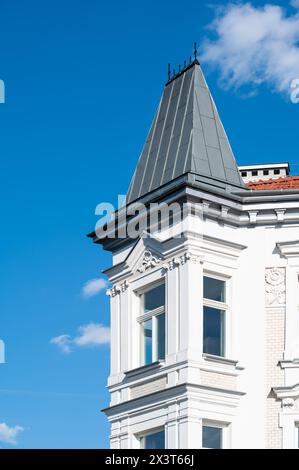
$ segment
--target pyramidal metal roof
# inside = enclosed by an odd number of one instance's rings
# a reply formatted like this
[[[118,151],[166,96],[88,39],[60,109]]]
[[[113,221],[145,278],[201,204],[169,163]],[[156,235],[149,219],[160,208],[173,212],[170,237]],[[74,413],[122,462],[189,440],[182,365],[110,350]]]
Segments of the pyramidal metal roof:
[[[196,180],[212,186],[219,186],[226,191],[230,192],[246,188],[241,177],[225,131],[199,63],[196,60],[166,84],[160,103],[140,157],[127,194],[127,204],[132,202],[159,188],[163,187],[174,181],[182,175],[193,174],[197,176]]]

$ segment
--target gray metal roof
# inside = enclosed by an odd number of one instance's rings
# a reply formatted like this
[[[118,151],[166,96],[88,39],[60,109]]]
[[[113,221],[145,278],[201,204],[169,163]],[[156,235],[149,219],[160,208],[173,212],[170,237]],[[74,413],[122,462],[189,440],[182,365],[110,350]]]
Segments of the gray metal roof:
[[[127,194],[127,203],[131,203],[139,198],[187,173],[191,173],[201,176],[206,184],[214,185],[217,181],[221,182],[226,191],[234,191],[245,188],[227,137],[214,102],[201,69],[196,61],[173,80],[166,84],[158,109],[139,160]]]

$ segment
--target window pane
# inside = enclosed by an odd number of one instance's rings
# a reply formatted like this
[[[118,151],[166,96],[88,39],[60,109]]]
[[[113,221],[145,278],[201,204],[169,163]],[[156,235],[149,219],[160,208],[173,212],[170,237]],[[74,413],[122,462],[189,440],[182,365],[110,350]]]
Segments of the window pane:
[[[165,305],[165,285],[163,284],[159,286],[156,286],[158,287],[152,289],[144,294],[144,313]]]
[[[143,323],[143,346],[142,344],[143,350],[143,361],[144,365],[151,364],[152,362],[152,319],[149,319]]]
[[[162,314],[157,316],[157,359],[160,360],[165,359],[165,314]]]
[[[203,335],[204,333],[203,342],[203,352],[209,354],[220,356],[224,356],[224,344],[225,336],[224,325],[225,313],[224,311],[205,306],[204,307],[204,316]]]
[[[143,448],[146,449],[165,449],[165,431],[161,431],[156,433],[148,435],[143,438]]]
[[[225,282],[220,280],[204,276],[204,298],[212,300],[221,302],[225,302]]]
[[[223,431],[222,428],[213,427],[207,426],[203,426],[202,431],[202,448],[221,449],[222,447],[222,435]]]

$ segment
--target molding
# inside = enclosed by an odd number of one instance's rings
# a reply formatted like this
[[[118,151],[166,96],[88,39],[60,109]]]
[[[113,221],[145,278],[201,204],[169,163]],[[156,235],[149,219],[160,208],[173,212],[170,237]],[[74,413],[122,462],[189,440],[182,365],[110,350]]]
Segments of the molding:
[[[299,240],[295,240],[293,241],[281,242],[276,244],[277,247],[281,255],[282,256],[287,259],[290,258],[299,258]]]
[[[254,190],[249,190],[232,193],[217,190],[215,187],[210,187],[204,184],[189,185],[184,182],[181,187],[176,187],[175,190],[163,195],[158,192],[157,197],[147,202],[159,202],[170,203],[174,201],[184,201],[189,198],[194,202],[198,202],[205,217],[207,217],[217,220],[221,220],[229,225],[240,227],[249,226],[253,227],[257,225],[262,226],[282,226],[299,224],[299,190],[264,190],[260,191]],[[95,243],[103,244],[108,251],[113,251],[128,243],[128,239],[116,239],[112,237],[115,231],[115,219],[109,223],[107,228],[106,237],[102,239],[97,238],[96,231],[91,232],[88,236],[92,238]],[[119,217],[120,211],[117,211],[115,217]]]
[[[282,369],[297,368],[299,368],[299,359],[297,358],[293,359],[289,359],[291,360],[286,359],[279,361],[279,364]]]
[[[144,408],[151,408],[156,407],[159,401],[164,407],[167,400],[176,399],[174,400],[188,399],[188,393],[198,392],[199,393],[211,393],[224,400],[228,398],[240,400],[239,399],[246,394],[240,391],[221,389],[210,386],[200,385],[187,382],[183,384],[179,384],[160,391],[154,392],[144,397],[140,397],[135,399],[123,401],[123,402],[100,410],[105,413],[108,418],[124,413],[128,416],[128,414],[133,414],[137,411],[144,413]],[[237,402],[229,405],[235,407],[239,404]],[[210,397],[208,401],[211,401]],[[118,415],[117,419],[119,419]]]
[[[281,306],[285,305],[286,299],[286,281],[285,268],[266,268],[265,276],[266,288],[266,306],[269,307],[277,306]]]
[[[146,373],[144,372],[149,372],[160,368],[166,363],[163,361],[157,361],[151,364],[147,365],[146,365],[133,369],[126,371],[124,373],[127,378],[131,378],[131,377],[140,375]]]
[[[224,357],[216,356],[209,354],[203,353],[203,357],[205,361],[210,362],[228,365],[232,365],[230,366],[236,367],[239,361],[230,359]]]

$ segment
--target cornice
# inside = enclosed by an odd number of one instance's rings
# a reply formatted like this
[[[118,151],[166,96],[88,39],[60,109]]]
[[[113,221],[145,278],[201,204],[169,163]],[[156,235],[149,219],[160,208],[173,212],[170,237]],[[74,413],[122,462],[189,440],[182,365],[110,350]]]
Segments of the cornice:
[[[287,259],[290,258],[299,258],[299,240],[293,240],[295,241],[280,242],[276,244],[277,247],[280,253],[283,257]]]
[[[278,400],[281,400],[283,409],[284,408],[294,408],[296,400],[299,398],[299,383],[292,386],[277,387],[273,387],[272,390],[274,394]]]

